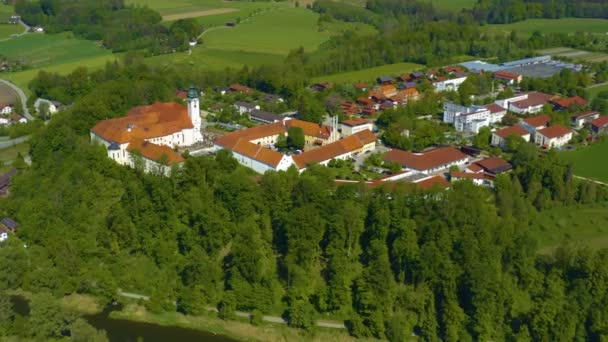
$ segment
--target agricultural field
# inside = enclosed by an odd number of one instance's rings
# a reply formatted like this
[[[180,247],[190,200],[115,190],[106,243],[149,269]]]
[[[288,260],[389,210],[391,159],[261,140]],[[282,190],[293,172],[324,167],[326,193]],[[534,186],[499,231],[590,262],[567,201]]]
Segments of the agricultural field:
[[[17,94],[9,87],[4,84],[0,84],[0,103],[7,103],[12,104],[17,98]]]
[[[10,165],[17,159],[17,157],[20,153],[24,158],[29,152],[29,144],[28,142],[16,145],[6,148],[0,150],[0,174],[8,172],[14,166]]]
[[[580,63],[597,63],[605,61],[608,61],[608,54],[600,52],[593,52],[564,47],[555,48],[540,50],[536,52],[545,55],[551,55],[551,56],[568,58]]]
[[[608,159],[605,157],[608,156],[608,141],[607,141],[572,151],[567,151],[561,152],[561,156],[566,160],[573,163],[575,175],[592,179],[604,182],[608,182]]]
[[[541,254],[548,254],[552,252],[561,245],[569,245],[573,247],[583,247],[593,249],[608,248],[608,208],[603,206],[596,207],[573,207],[557,208],[543,211],[533,220],[534,224],[530,231],[532,236],[537,243]]]
[[[24,30],[23,26],[19,25],[10,24],[6,23],[10,17],[14,12],[13,6],[11,6],[0,3],[0,40],[6,39],[11,37],[11,35],[15,34],[22,33]]]
[[[193,70],[197,69],[212,70],[222,70],[228,68],[232,68],[239,69],[245,65],[252,66],[258,66],[270,63],[279,63],[284,57],[279,55],[239,51],[216,50],[202,46],[194,48],[192,54],[185,52],[167,55],[164,55],[147,58],[146,61],[153,65],[162,66],[178,65],[183,66],[191,66]]]
[[[604,83],[596,85],[586,88],[590,98],[592,99],[596,97],[599,93],[604,91],[608,91],[608,82],[606,83]]]
[[[412,72],[423,68],[425,66],[412,63],[397,63],[395,64],[391,64],[355,71],[347,72],[325,76],[314,78],[312,82],[326,82],[343,83],[366,82],[372,82],[378,77],[388,75],[397,76],[406,73]]]
[[[573,34],[577,32],[604,34],[608,33],[608,19],[574,18],[562,18],[560,19],[531,19],[509,24],[488,25],[484,27],[488,32],[509,34],[512,30],[518,32],[525,36],[530,36],[533,32],[538,31],[545,33],[560,33]]]

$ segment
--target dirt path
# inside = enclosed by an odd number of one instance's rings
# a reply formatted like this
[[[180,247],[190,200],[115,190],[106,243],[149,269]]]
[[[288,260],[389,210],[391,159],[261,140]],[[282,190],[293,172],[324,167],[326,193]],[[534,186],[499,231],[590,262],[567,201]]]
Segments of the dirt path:
[[[208,10],[192,12],[169,15],[162,16],[162,21],[173,21],[181,19],[193,18],[221,14],[233,12],[239,10],[235,8],[217,8]]]

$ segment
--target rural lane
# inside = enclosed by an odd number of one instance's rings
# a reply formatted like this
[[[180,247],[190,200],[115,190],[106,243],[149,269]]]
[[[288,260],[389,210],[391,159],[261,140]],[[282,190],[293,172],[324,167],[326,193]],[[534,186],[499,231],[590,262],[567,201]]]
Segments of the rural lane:
[[[25,35],[29,32],[30,28],[27,24],[20,20],[19,23],[20,25],[24,27],[24,31],[23,32],[18,34],[14,34],[7,38],[1,39],[0,38],[0,42],[5,41],[6,41],[17,38],[17,37]]]
[[[339,329],[346,329],[344,323],[340,322],[324,321],[320,320],[315,322],[315,325],[321,327]],[[118,296],[126,297],[132,299],[148,301],[150,298],[147,296],[141,294],[125,292],[121,290],[117,291]],[[289,322],[287,320],[281,317],[275,316],[262,316],[262,320],[267,322],[283,324],[287,324]],[[252,315],[251,313],[239,311],[235,311],[235,316],[249,319]],[[218,309],[214,307],[206,307],[205,310],[213,312],[218,312]]]
[[[27,106],[27,97],[23,91],[18,87],[9,81],[2,79],[0,79],[0,83],[4,84],[13,89],[18,95],[20,97],[24,113],[23,113],[26,118],[31,121],[36,119],[31,115]]]
[[[580,179],[595,183],[601,185],[608,186],[608,183],[606,183],[599,181],[583,177],[574,175],[574,178]]]

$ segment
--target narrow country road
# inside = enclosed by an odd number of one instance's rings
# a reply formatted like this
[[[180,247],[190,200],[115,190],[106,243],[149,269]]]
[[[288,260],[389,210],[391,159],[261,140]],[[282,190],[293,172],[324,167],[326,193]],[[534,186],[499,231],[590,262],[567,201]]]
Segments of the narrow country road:
[[[595,84],[588,87],[585,89],[592,89],[594,88],[603,86],[608,85],[608,82],[602,82],[604,83]]]
[[[608,186],[608,183],[603,182],[587,178],[579,176],[574,175],[574,178],[580,179],[595,183],[601,185]]]
[[[320,320],[316,321],[316,325],[320,327],[339,329],[346,329],[346,328],[343,322],[331,321],[324,321]],[[117,295],[123,297],[139,300],[149,301],[150,297],[144,295],[135,293],[123,292],[122,290],[118,290]],[[287,320],[281,317],[275,316],[263,316],[262,320],[266,322],[283,324],[287,324],[289,322]],[[252,315],[251,313],[239,311],[236,311],[235,314],[238,317],[247,318],[249,319]],[[218,312],[217,308],[213,307],[206,307],[205,310],[213,312]]]
[[[17,37],[25,35],[29,32],[30,28],[27,24],[20,20],[18,24],[24,27],[24,31],[22,33],[14,34],[7,38],[0,39],[0,42],[5,41],[6,41],[17,38]]]
[[[20,98],[22,105],[24,113],[23,113],[26,118],[31,121],[36,119],[30,114],[28,107],[27,109],[27,97],[21,88],[18,87],[9,81],[2,79],[0,79],[0,83],[4,84],[13,89],[17,94]]]

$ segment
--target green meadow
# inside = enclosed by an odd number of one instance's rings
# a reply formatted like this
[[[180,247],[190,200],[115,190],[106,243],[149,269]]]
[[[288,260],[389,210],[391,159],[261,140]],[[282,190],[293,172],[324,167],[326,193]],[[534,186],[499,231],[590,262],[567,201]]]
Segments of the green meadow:
[[[608,33],[608,19],[577,18],[562,18],[558,19],[531,19],[509,24],[488,25],[484,27],[488,32],[509,34],[512,30],[527,36],[532,34],[533,32],[538,31],[545,33],[561,33],[572,34],[578,32],[604,34]]]
[[[12,6],[7,5],[0,3],[0,40],[8,38],[14,34],[22,33],[24,30],[23,26],[20,25],[6,24],[5,23],[14,12],[14,10]],[[0,53],[1,54],[2,49]]]
[[[608,182],[608,141],[604,141],[590,146],[581,148],[573,151],[567,151],[561,152],[561,156],[566,160],[572,163],[574,167],[574,174],[578,176],[594,179],[599,181]]]
[[[608,83],[603,83],[603,84],[586,88],[587,91],[590,97],[591,98],[595,98],[599,93],[604,91],[608,91]]]
[[[412,72],[423,68],[425,66],[412,63],[397,63],[395,64],[391,64],[355,71],[341,73],[319,77],[313,79],[312,82],[326,82],[343,83],[366,82],[373,82],[377,77],[389,75],[394,76],[398,76],[402,74]]]
[[[220,70],[228,68],[234,68],[239,69],[245,65],[252,66],[258,66],[270,63],[280,63],[284,56],[273,54],[269,54],[240,51],[234,51],[210,49],[203,46],[194,48],[191,54],[183,52],[167,55],[156,56],[146,59],[149,63],[159,66],[166,66],[175,65],[192,67],[193,71],[197,69],[212,70]]]
[[[441,9],[453,11],[459,11],[464,8],[473,8],[477,1],[478,0],[425,0],[428,2],[432,2],[433,6]]]

